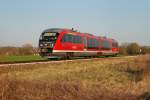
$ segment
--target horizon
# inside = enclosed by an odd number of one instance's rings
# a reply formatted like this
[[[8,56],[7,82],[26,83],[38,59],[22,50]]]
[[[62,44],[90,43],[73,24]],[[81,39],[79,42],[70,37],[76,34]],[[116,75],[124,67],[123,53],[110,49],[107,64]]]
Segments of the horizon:
[[[105,36],[109,38],[113,38],[117,40],[119,44],[126,43],[135,42],[142,46],[147,45],[145,46],[150,46],[150,27],[149,29],[150,23],[150,11],[149,13],[150,7],[150,1],[146,0],[128,0],[124,1],[116,0],[86,0],[78,1],[80,0],[73,1],[75,0],[62,0],[64,1],[56,0],[44,0],[40,1],[34,0],[25,0],[27,1],[15,0],[11,1],[5,0],[1,0],[0,7],[0,35],[0,46],[21,46],[24,44],[29,43],[37,47],[38,45],[38,40],[43,30],[50,28],[67,28],[71,29],[72,28],[76,29],[81,32],[85,32],[93,34],[99,36]]]

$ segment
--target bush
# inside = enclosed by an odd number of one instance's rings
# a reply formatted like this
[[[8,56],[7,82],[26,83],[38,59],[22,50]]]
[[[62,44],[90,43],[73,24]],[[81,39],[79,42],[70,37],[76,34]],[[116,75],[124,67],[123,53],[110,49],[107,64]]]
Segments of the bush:
[[[131,43],[127,46],[127,50],[128,54],[133,55],[141,54],[140,53],[140,46],[136,43]]]
[[[124,46],[120,46],[119,51],[119,53],[123,55],[127,55],[128,53],[127,52],[127,48]]]
[[[120,46],[120,54],[122,54],[122,55],[137,55],[137,54],[140,54],[142,51],[141,47],[137,43],[125,43]],[[144,50],[143,52],[145,52]],[[145,50],[145,49],[144,49]]]
[[[141,47],[141,54],[149,54],[150,52],[150,47],[146,46],[142,46],[144,47]]]
[[[38,51],[37,48],[35,48],[30,44],[25,44],[21,47],[1,47],[0,50],[0,56],[6,56],[19,55],[31,55],[39,53],[36,51]]]

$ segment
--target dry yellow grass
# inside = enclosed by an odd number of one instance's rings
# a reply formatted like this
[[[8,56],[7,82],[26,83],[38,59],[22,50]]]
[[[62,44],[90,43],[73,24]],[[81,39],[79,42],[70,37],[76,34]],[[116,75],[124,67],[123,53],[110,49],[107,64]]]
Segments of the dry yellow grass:
[[[133,57],[127,58],[126,56],[125,58],[105,59],[85,61],[67,62],[62,63],[44,64],[22,66],[0,67],[0,82],[1,80],[0,89],[0,99],[5,100],[87,100],[114,99],[123,100],[132,99],[143,98],[147,99],[150,94],[150,82],[149,75],[150,71],[149,64],[150,55],[145,56]]]

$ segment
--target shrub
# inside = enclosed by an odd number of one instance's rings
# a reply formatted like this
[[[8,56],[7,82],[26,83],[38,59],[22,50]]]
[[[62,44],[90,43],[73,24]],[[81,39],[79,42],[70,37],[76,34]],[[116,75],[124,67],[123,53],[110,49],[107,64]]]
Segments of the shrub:
[[[141,48],[141,54],[149,54],[150,52],[150,47],[148,46],[144,46],[142,47]]]
[[[39,53],[38,52],[37,48],[35,48],[30,44],[25,44],[21,47],[1,47],[0,50],[0,56],[6,56],[19,55],[31,55]]]
[[[141,47],[136,43],[123,43],[120,47],[120,54],[125,55],[136,55],[141,53],[142,51]],[[144,50],[143,52],[145,52]]]
[[[140,46],[136,43],[131,43],[127,46],[127,50],[128,54],[132,55],[136,55],[140,53]]]

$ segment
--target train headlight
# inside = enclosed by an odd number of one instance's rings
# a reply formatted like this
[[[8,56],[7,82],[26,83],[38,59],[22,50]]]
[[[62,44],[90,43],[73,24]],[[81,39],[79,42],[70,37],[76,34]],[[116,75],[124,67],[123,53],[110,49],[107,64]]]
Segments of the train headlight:
[[[40,47],[44,46],[42,45],[44,44],[40,44]]]

